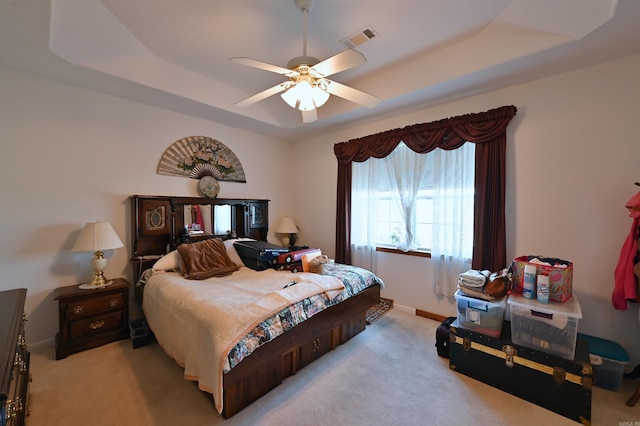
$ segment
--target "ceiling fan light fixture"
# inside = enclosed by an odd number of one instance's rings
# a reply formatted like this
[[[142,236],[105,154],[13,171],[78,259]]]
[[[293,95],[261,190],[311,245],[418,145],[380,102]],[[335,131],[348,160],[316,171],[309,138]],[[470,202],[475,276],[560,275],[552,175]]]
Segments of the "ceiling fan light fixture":
[[[315,0],[293,0],[295,6],[303,12],[304,23],[302,56],[296,57],[290,60],[286,68],[245,57],[235,57],[230,59],[235,62],[283,75],[288,78],[288,82],[279,84],[237,103],[238,106],[247,106],[278,93],[289,106],[302,112],[303,123],[309,123],[317,120],[317,109],[325,104],[332,94],[352,102],[371,108],[377,105],[379,99],[374,96],[368,94],[328,79],[327,77],[366,63],[366,59],[363,54],[352,49],[347,49],[320,62],[315,58],[307,55],[307,14],[314,8]],[[375,35],[372,30],[364,34],[371,38]]]
[[[302,111],[309,111],[316,108],[319,108],[326,103],[329,98],[330,94],[317,85],[312,86],[308,81],[304,80],[299,82],[288,90],[279,96],[292,108],[296,108]]]
[[[330,94],[321,88],[317,86],[314,86],[312,94],[316,108],[320,107],[326,103],[330,96]]]
[[[281,98],[290,106],[295,109],[296,107],[297,109],[298,100],[299,96],[298,95],[297,85],[294,85],[294,86],[288,89],[288,90],[281,94]]]
[[[311,85],[308,81],[301,81],[296,85],[298,97],[298,109],[302,111],[307,111],[315,108],[314,104],[313,95],[313,89]]]
[[[329,93],[316,85],[312,86],[308,81],[304,80],[299,82],[285,92],[281,94],[282,99],[290,106],[298,109],[302,111],[308,111],[320,107],[325,104],[330,96]]]

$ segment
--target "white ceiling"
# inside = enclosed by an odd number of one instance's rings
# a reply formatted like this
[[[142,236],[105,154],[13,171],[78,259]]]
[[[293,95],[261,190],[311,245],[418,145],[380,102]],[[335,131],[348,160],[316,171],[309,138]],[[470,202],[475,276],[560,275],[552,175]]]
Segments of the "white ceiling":
[[[245,108],[234,103],[286,80],[280,75],[230,62],[231,57],[244,56],[286,68],[287,61],[303,53],[303,15],[292,0],[4,0],[0,1],[0,65],[82,87],[287,140],[294,140],[362,123],[617,58],[640,53],[640,0],[317,0],[308,17],[308,55],[324,60],[346,49],[340,41],[370,26],[378,36],[355,48],[367,57],[367,64],[333,75],[331,79],[379,97],[382,101],[372,110],[333,96],[318,111],[317,122],[302,124],[299,114],[276,95]]]

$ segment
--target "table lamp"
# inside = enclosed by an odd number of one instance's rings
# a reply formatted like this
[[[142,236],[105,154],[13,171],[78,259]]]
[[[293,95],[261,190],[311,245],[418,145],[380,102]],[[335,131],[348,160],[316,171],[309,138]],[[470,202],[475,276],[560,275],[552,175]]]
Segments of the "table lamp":
[[[296,236],[298,228],[294,221],[291,217],[287,216],[281,220],[276,228],[275,232],[285,234],[289,234],[282,238],[283,247],[289,247],[295,244]]]
[[[123,247],[123,244],[109,223],[99,221],[87,223],[76,240],[71,250],[78,252],[94,252],[94,257],[92,261],[94,276],[91,282],[78,286],[82,289],[94,289],[106,287],[113,282],[105,279],[103,272],[107,264],[107,258],[104,257],[104,250],[114,249]]]

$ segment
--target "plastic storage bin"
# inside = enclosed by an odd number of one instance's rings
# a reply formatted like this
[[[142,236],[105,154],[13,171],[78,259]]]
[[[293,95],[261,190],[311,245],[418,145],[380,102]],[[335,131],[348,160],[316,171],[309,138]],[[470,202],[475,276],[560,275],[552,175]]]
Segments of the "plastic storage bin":
[[[608,390],[617,391],[621,386],[624,373],[625,367],[629,362],[629,357],[623,347],[617,343],[604,339],[580,333],[578,333],[578,337],[587,341],[593,371],[594,385]]]
[[[570,360],[574,359],[578,325],[578,320],[583,317],[578,299],[575,295],[565,302],[544,304],[532,299],[511,295],[508,300],[510,310],[511,330],[513,343],[538,350]]]
[[[458,290],[454,295],[457,301],[458,319],[459,326],[463,328],[471,330],[494,337],[500,337],[507,303],[508,295],[498,301],[491,302],[466,296]]]

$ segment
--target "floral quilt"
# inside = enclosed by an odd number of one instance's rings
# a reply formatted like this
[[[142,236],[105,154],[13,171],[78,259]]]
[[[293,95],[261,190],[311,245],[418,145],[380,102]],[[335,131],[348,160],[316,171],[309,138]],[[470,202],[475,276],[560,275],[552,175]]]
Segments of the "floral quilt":
[[[345,288],[337,297],[330,299],[324,293],[312,296],[293,304],[274,315],[264,320],[245,336],[232,348],[227,356],[223,371],[224,373],[228,372],[256,349],[311,317],[329,307],[335,305],[373,285],[377,284],[384,285],[381,279],[370,271],[359,267],[341,264],[331,264],[324,268],[324,274],[336,277],[344,284]],[[152,270],[147,270],[142,275],[136,286],[144,287],[148,279],[152,274]]]

